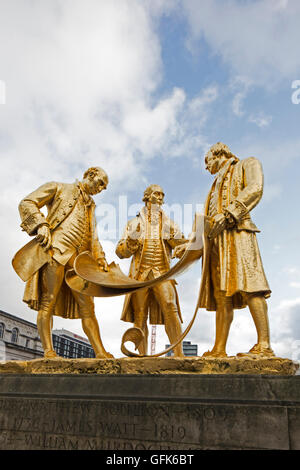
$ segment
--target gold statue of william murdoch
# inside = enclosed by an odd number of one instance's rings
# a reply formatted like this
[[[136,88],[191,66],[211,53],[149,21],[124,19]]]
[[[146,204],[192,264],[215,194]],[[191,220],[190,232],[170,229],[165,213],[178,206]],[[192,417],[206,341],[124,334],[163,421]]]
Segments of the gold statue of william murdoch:
[[[120,258],[132,258],[129,277],[140,281],[144,281],[156,278],[167,272],[170,268],[170,261],[173,248],[186,242],[185,237],[174,222],[164,212],[161,208],[164,201],[164,191],[159,185],[152,184],[145,190],[143,200],[145,204],[137,217],[128,222],[123,237],[117,245],[116,252]],[[148,326],[147,328],[148,312],[151,324],[164,324],[170,343],[174,344],[181,334],[181,315],[175,280],[169,280],[159,283],[150,288],[145,288],[126,295],[121,320],[134,323],[134,327],[140,328],[144,333],[144,340],[138,347],[140,355],[145,355],[147,350]],[[183,357],[182,344],[180,343],[174,349],[174,356]]]
[[[102,269],[107,270],[107,264],[103,250],[97,236],[95,217],[95,203],[92,196],[107,188],[108,178],[104,170],[99,167],[92,167],[85,172],[82,181],[69,184],[50,182],[43,185],[23,199],[19,206],[22,229],[35,238],[21,249],[16,255],[13,261],[14,268],[23,280],[27,281],[23,300],[33,309],[38,310],[37,324],[44,352],[44,356],[48,358],[56,356],[52,343],[52,315],[56,315],[66,318],[81,318],[83,329],[89,340],[95,352],[97,358],[114,357],[105,350],[102,343],[98,324],[95,314],[93,298],[70,289],[64,279],[66,270],[71,269],[77,255],[84,251],[89,251]],[[45,217],[41,210],[46,205],[49,214]]]

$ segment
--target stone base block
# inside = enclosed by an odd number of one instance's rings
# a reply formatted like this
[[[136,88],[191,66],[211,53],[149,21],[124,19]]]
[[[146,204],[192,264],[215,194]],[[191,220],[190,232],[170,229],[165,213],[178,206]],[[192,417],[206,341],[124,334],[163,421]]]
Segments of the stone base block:
[[[221,374],[177,373],[137,374],[99,373],[49,374],[45,373],[3,373],[0,378],[0,449],[23,450],[177,450],[216,449],[220,450],[245,449],[256,449],[279,450],[300,449],[300,376]]]

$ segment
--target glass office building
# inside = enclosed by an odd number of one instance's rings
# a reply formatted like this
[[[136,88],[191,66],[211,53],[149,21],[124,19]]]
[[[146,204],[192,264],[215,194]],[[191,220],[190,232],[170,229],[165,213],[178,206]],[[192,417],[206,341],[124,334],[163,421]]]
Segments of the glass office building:
[[[67,330],[61,329],[63,330],[53,330],[52,335],[53,341],[53,345],[54,349],[59,356],[66,358],[94,358],[95,354],[93,349],[87,339],[84,338]]]
[[[198,345],[194,344],[190,344],[192,343],[189,341],[183,341],[183,351],[184,355],[188,357],[191,356],[197,356],[198,354]],[[169,351],[166,355],[167,357],[171,357],[175,354],[174,353],[173,351]],[[165,347],[166,349],[171,345],[166,345]]]

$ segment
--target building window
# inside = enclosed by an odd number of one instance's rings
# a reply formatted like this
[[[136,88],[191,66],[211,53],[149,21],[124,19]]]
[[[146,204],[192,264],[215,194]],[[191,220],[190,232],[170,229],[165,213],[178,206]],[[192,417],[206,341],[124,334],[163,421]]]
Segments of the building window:
[[[18,335],[19,333],[17,328],[13,328],[12,332],[11,341],[13,343],[17,343],[18,341]]]
[[[4,336],[5,329],[5,325],[2,323],[0,323],[0,338],[1,340]]]

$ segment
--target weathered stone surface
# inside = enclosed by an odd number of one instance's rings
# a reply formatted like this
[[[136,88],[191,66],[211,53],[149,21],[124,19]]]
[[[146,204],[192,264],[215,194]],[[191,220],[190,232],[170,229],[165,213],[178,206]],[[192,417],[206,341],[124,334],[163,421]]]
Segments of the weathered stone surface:
[[[0,387],[0,449],[27,449],[137,450],[252,449],[267,449],[284,450],[300,448],[300,376],[173,374],[164,375],[136,374],[19,374],[1,374]]]
[[[175,358],[150,358],[92,359],[64,359],[60,358],[48,359],[37,359],[25,362],[19,361],[4,361],[0,362],[0,373],[47,374],[141,374],[245,374],[294,375],[297,371],[300,365],[289,359],[279,358],[263,358],[259,359],[231,357],[224,359],[193,357],[181,359]]]

